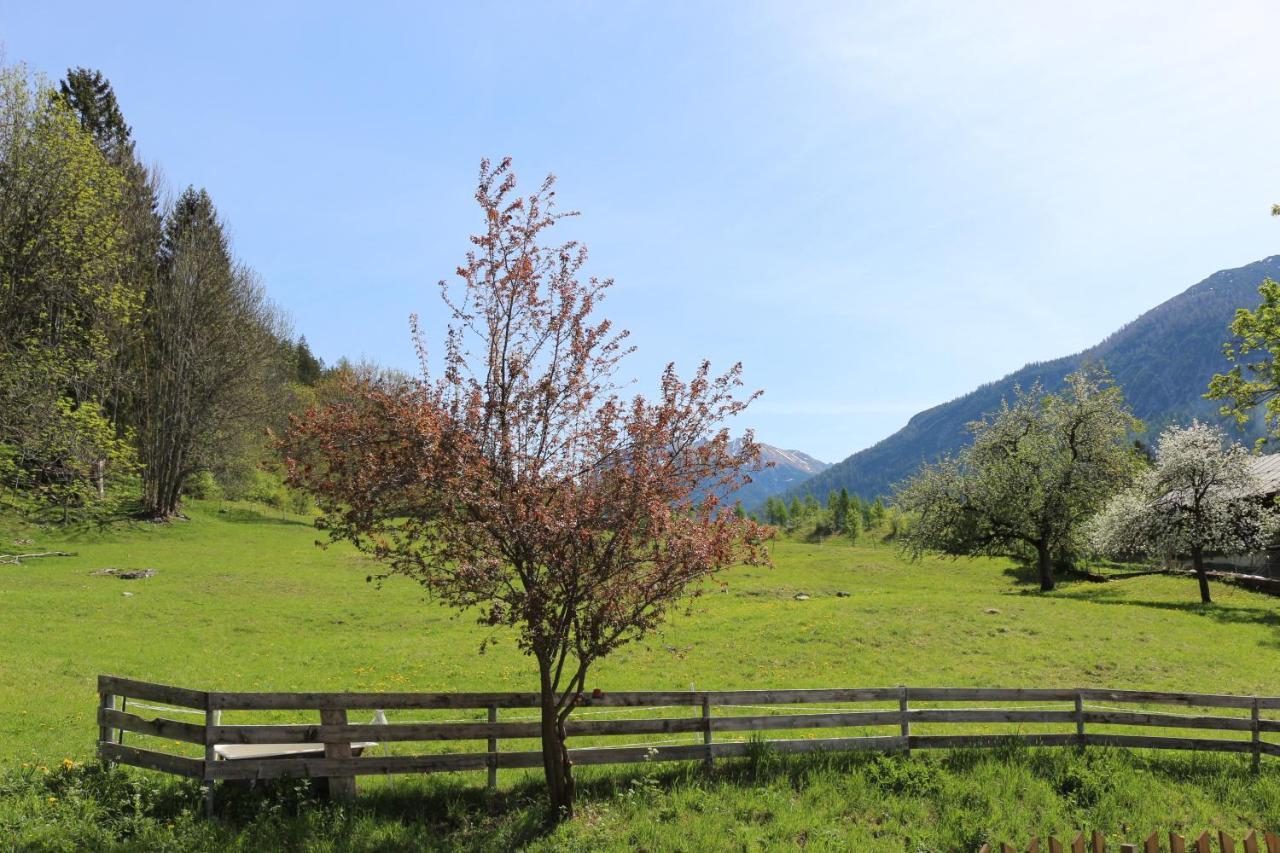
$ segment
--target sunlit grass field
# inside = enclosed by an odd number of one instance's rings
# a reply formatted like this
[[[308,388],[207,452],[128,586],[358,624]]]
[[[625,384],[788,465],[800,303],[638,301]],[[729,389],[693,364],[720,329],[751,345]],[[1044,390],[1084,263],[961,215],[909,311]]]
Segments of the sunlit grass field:
[[[0,829],[21,823],[33,847],[55,842],[83,822],[102,829],[92,796],[55,798],[44,787],[65,758],[83,762],[93,757],[96,674],[108,673],[204,689],[256,690],[532,690],[535,670],[505,634],[480,655],[480,643],[491,634],[468,618],[430,602],[406,579],[366,584],[372,565],[344,545],[321,550],[308,520],[249,505],[194,503],[189,521],[65,533],[0,523],[0,551],[65,549],[79,555],[0,566],[0,764],[12,774],[0,793]],[[485,794],[482,773],[365,782],[357,813],[311,808],[248,809],[248,824],[203,825],[184,805],[152,824],[110,836],[143,846],[195,846],[257,845],[267,833],[283,846],[396,848],[428,845],[420,821],[440,846],[721,847],[740,849],[797,844],[864,849],[948,849],[994,833],[1062,831],[1085,820],[1112,831],[1136,827],[1280,825],[1280,761],[1268,761],[1260,778],[1249,776],[1246,758],[1014,751],[977,756],[964,753],[897,759],[832,756],[780,762],[764,751],[751,762],[728,762],[709,777],[693,766],[584,770],[584,818],[548,837],[541,836],[536,778],[504,771],[499,794]],[[1215,583],[1215,604],[1200,606],[1192,579],[1154,575],[1101,584],[1068,578],[1054,594],[1042,595],[1022,568],[1007,560],[906,560],[888,545],[777,541],[773,568],[734,568],[659,633],[601,663],[587,683],[605,689],[709,689],[913,685],[919,686],[1106,687],[1280,695],[1280,600]],[[151,579],[127,581],[91,574],[102,568],[158,570]],[[257,823],[271,813],[280,823],[267,830]]]

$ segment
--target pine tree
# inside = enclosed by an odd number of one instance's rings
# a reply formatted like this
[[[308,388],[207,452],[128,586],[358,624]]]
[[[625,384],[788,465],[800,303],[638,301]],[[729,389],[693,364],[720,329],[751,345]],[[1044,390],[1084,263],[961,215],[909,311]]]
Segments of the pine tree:
[[[839,532],[843,532],[848,526],[850,507],[851,507],[850,498],[847,488],[843,487],[835,498],[832,510],[835,529]]]
[[[324,372],[323,362],[313,354],[308,345],[305,336],[301,336],[296,344],[294,356],[296,381],[303,385],[314,387],[318,383]]]

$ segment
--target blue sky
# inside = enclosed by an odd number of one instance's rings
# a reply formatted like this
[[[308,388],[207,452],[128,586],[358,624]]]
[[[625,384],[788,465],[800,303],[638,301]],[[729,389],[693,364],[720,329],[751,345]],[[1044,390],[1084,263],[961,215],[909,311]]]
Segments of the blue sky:
[[[912,414],[1033,361],[1077,351],[1210,273],[1276,253],[1280,227],[1267,213],[1280,194],[1274,76],[1280,10],[1264,2],[888,3],[455,3],[425,4],[0,2],[3,54],[55,79],[71,64],[100,68],[111,78],[145,157],[160,164],[171,186],[205,185],[232,226],[235,247],[323,358],[363,357],[409,369],[415,362],[406,321],[412,311],[439,318],[435,281],[452,273],[479,222],[471,195],[480,157],[511,154],[526,185],[556,172],[561,200],[584,213],[561,229],[591,246],[593,272],[618,280],[605,308],[640,348],[628,367],[644,391],[669,359],[690,371],[703,356],[722,366],[742,359],[749,384],[767,392],[745,419],[763,440],[835,461],[893,432]]]

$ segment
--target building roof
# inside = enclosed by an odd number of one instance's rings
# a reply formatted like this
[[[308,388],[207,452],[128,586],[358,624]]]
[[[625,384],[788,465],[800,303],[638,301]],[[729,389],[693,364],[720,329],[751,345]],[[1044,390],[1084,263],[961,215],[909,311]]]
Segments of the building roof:
[[[1280,453],[1273,453],[1250,458],[1250,467],[1253,473],[1264,485],[1263,494],[1273,494],[1280,493]]]

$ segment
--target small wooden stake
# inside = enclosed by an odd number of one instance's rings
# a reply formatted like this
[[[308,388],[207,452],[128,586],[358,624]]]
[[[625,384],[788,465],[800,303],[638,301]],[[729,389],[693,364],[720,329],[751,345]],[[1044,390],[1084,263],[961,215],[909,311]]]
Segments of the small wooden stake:
[[[215,782],[209,778],[212,767],[217,758],[215,750],[215,745],[210,737],[210,729],[218,725],[220,721],[220,712],[206,707],[205,714],[205,737],[206,741],[203,772],[204,776],[204,794],[205,798],[204,807],[206,818],[213,818],[215,811]]]
[[[104,725],[99,725],[99,743],[110,743],[114,738],[114,733],[112,727]],[[99,709],[104,709],[109,710],[114,708],[114,696],[109,693],[101,693],[99,696]]]
[[[1219,849],[1220,853],[1235,853],[1235,849],[1234,840],[1223,831],[1219,830]]]
[[[1252,767],[1254,774],[1260,771],[1261,748],[1260,725],[1260,711],[1258,698],[1254,696],[1251,708],[1251,737],[1252,759]]]
[[[1170,849],[1170,853],[1185,853],[1185,841],[1184,837],[1173,832],[1169,832]]]
[[[1144,853],[1160,853],[1160,849],[1157,834],[1154,830],[1147,838],[1144,843]]]
[[[490,737],[487,742],[487,746],[490,757],[488,761],[488,776],[487,785],[490,790],[495,790],[497,786],[497,776],[498,772],[496,755],[498,751],[498,738]],[[498,721],[498,708],[495,704],[488,707],[488,723],[493,724]]]
[[[709,771],[713,768],[714,762],[711,704],[710,697],[704,694],[702,701],[703,737],[703,741],[706,747],[706,754],[704,760],[704,768]]]
[[[904,742],[904,751],[907,756],[911,755],[910,740],[910,724],[908,714],[908,708],[907,687],[904,685],[899,687],[900,732]]]
[[[1211,853],[1211,840],[1207,830],[1204,830],[1195,842],[1196,848],[1196,853]]]
[[[328,795],[330,799],[339,802],[345,802],[353,800],[356,794],[355,776],[329,776],[328,781]],[[346,709],[320,709],[321,725],[334,726],[345,726],[348,722]],[[350,759],[352,755],[350,743],[325,743],[324,754],[326,759]]]
[[[1100,830],[1095,830],[1092,834],[1092,853],[1105,853],[1106,847],[1105,836]]]

